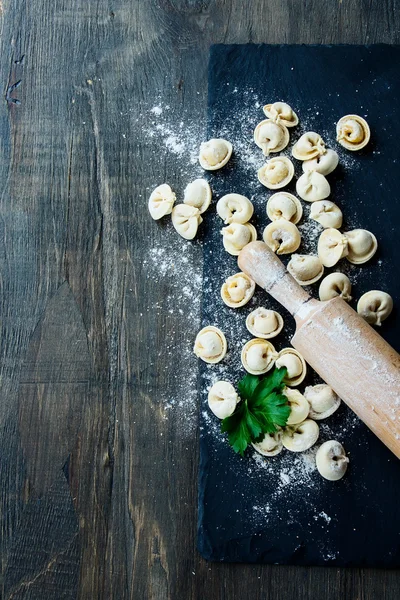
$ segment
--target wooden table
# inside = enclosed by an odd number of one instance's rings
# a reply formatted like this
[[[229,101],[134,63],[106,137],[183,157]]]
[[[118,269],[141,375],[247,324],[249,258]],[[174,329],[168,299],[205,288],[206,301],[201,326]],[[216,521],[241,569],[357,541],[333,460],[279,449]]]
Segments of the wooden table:
[[[0,230],[1,340],[1,448],[0,463],[2,598],[13,599],[205,600],[220,599],[397,600],[400,596],[399,574],[395,571],[322,568],[293,568],[205,563],[196,552],[196,511],[198,444],[195,394],[192,408],[178,405],[186,379],[191,386],[196,376],[196,359],[183,351],[200,322],[200,307],[197,303],[189,330],[183,299],[172,312],[161,308],[173,291],[167,275],[147,277],[146,255],[165,240],[165,230],[150,221],[146,206],[150,188],[167,180],[179,190],[187,183],[174,153],[157,152],[157,139],[148,134],[154,116],[149,109],[162,99],[176,119],[190,113],[205,128],[208,48],[211,43],[400,43],[400,3],[396,0],[367,1],[331,0],[34,0],[30,2],[2,0],[0,4],[1,36],[1,74],[5,99],[0,112],[1,141],[0,168],[2,186]],[[196,270],[201,273],[201,246],[194,246],[190,256]]]

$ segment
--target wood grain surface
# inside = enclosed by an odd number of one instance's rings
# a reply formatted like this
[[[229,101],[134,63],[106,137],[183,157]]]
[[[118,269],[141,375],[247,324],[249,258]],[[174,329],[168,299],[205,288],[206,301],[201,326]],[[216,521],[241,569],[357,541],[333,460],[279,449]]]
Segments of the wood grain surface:
[[[349,43],[400,42],[400,3],[396,0],[251,0],[0,0],[0,71],[4,94],[0,112],[0,174],[2,185],[0,215],[0,287],[1,291],[0,432],[1,598],[8,599],[202,600],[206,599],[393,600],[400,598],[399,574],[395,571],[322,569],[208,564],[196,552],[196,517],[198,442],[196,427],[185,429],[178,418],[178,406],[168,411],[160,398],[177,397],[183,389],[177,374],[196,369],[196,361],[171,350],[187,344],[185,313],[150,310],[172,292],[167,278],[148,278],[144,261],[148,248],[162,244],[166,233],[149,220],[146,205],[148,190],[167,179],[178,189],[187,183],[176,165],[177,155],[157,153],[157,142],[145,132],[152,119],[149,109],[160,96],[176,120],[188,110],[205,129],[208,48],[211,43]],[[201,246],[194,246],[190,258],[200,273],[202,263]],[[192,325],[200,323],[200,307]]]

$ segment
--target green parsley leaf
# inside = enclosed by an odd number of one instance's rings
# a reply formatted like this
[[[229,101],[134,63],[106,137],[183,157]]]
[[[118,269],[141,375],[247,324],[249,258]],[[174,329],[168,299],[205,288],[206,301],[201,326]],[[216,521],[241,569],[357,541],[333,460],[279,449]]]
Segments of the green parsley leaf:
[[[221,432],[228,433],[228,440],[234,451],[243,455],[248,445],[252,443],[261,441],[265,433],[274,433],[278,427],[284,427],[290,414],[290,407],[286,397],[281,393],[284,386],[283,380],[287,372],[286,368],[275,369],[269,374],[262,378],[247,373],[238,384],[238,389],[242,399],[232,415],[224,419],[221,424]]]

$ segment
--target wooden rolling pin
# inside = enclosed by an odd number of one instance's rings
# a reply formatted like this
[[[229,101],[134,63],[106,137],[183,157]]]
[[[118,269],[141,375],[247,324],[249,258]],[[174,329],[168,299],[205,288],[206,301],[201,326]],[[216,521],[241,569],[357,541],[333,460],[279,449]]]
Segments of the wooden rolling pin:
[[[261,241],[249,243],[241,252],[238,259],[239,267],[289,311],[294,316],[296,323],[296,332],[291,342],[323,380],[331,386],[335,391],[396,456],[400,459],[400,355],[360,316],[340,296],[323,303],[311,298],[286,270],[279,258]]]

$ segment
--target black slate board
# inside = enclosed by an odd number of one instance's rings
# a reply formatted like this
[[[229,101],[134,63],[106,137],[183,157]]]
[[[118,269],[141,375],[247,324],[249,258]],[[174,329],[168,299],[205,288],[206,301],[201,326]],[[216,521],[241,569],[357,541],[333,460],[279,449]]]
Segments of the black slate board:
[[[244,373],[240,363],[240,347],[251,337],[244,325],[245,317],[255,306],[263,305],[280,310],[285,319],[284,333],[273,341],[278,349],[287,346],[293,331],[292,318],[259,288],[249,305],[237,311],[225,307],[219,297],[219,289],[225,277],[238,271],[236,259],[223,250],[220,232],[222,222],[212,208],[204,222],[205,272],[203,323],[220,326],[226,334],[230,351],[225,361],[217,366],[201,365],[200,384],[201,413],[198,546],[202,555],[209,560],[309,565],[400,566],[400,463],[345,405],[321,425],[320,442],[334,438],[343,442],[351,461],[348,473],[340,482],[327,482],[313,469],[313,450],[305,455],[284,452],[271,459],[257,458],[251,451],[245,459],[235,455],[219,431],[219,422],[207,409],[207,390],[214,381],[222,378],[236,383]],[[400,48],[391,46],[318,46],[218,45],[210,48],[208,137],[225,137],[233,142],[236,152],[227,167],[209,176],[215,200],[225,193],[234,191],[251,197],[255,207],[254,223],[260,236],[267,222],[265,204],[270,193],[257,182],[256,171],[264,159],[251,140],[254,127],[263,117],[262,104],[279,100],[287,101],[299,114],[300,124],[291,135],[291,144],[306,130],[316,130],[340,155],[340,166],[329,178],[332,188],[331,198],[342,207],[345,217],[344,230],[360,227],[374,231],[380,243],[377,256],[364,267],[353,267],[344,260],[340,267],[353,279],[353,307],[362,293],[371,289],[382,289],[391,293],[397,305],[400,299],[400,271],[398,257],[400,206],[397,199],[400,190],[398,101],[400,97]],[[348,153],[335,142],[335,122],[349,112],[365,116],[371,126],[372,140],[365,151]],[[396,309],[381,329],[382,336],[400,351],[400,317]],[[315,252],[317,239],[303,230],[305,240],[299,252]],[[304,202],[305,216],[303,223],[307,223],[308,206]],[[301,173],[300,164],[295,160],[297,177]],[[294,181],[287,190],[294,191]],[[311,376],[308,381],[319,381]]]

